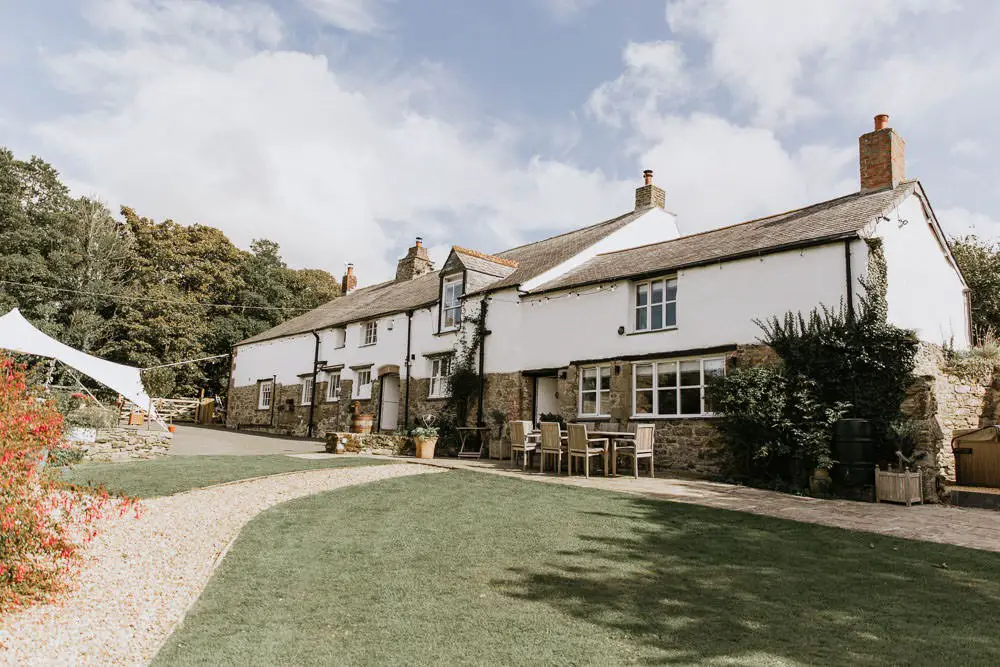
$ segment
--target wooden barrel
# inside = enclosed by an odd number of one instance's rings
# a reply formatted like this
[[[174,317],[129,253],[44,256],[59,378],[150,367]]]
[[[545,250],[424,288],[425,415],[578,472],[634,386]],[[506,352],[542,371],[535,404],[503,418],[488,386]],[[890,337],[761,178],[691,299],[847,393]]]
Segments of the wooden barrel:
[[[363,433],[361,434],[371,433],[373,424],[373,415],[367,414],[356,414],[352,416],[351,431],[353,433]]]

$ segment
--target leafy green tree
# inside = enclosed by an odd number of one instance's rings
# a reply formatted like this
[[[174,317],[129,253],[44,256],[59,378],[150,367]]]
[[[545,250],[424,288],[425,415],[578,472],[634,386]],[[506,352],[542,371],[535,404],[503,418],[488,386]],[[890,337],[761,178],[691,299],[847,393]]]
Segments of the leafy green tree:
[[[951,239],[952,251],[970,290],[971,309],[973,330],[979,339],[988,333],[1000,333],[1000,247],[996,242],[980,238],[974,234]]]

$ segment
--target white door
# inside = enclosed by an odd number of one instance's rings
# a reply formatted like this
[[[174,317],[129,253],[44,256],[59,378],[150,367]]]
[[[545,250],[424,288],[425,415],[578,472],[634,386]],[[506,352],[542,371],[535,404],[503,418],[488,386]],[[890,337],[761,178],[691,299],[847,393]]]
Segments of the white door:
[[[397,427],[400,397],[400,379],[398,375],[385,375],[381,380],[381,394],[382,398],[381,407],[380,431],[394,431]]]
[[[559,403],[557,391],[558,387],[557,378],[553,377],[536,377],[536,412],[533,419],[537,423],[541,415],[546,414],[559,414]]]

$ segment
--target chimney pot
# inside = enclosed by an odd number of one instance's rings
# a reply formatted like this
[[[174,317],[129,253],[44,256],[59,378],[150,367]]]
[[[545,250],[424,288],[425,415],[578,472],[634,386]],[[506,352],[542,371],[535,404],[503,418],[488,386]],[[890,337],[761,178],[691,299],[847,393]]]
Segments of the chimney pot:
[[[416,237],[415,244],[418,248],[419,247],[422,245],[422,237]]]
[[[888,122],[889,118],[888,114],[879,114],[874,117],[874,128],[876,131],[884,129],[888,127]]]
[[[653,176],[653,171],[649,169],[643,171],[644,183],[646,185],[652,184]]]

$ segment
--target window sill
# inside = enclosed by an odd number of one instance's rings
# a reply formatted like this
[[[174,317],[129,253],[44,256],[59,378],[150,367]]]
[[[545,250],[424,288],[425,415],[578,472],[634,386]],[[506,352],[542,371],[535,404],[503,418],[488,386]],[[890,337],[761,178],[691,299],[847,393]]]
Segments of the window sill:
[[[611,420],[611,415],[577,415],[576,420],[582,422],[592,422],[607,421]]]
[[[679,415],[647,415],[649,414],[632,415],[629,419],[637,421],[670,420],[699,419],[707,419],[716,418],[720,415],[713,413],[703,413],[701,414]]]
[[[629,331],[624,335],[631,336],[653,334],[674,331],[678,329],[676,325],[674,326],[661,328],[659,329],[636,331]]]
[[[458,333],[459,329],[458,327],[451,329],[447,329],[441,330],[433,335],[439,337],[444,336],[453,335]]]
[[[258,406],[257,411],[260,412],[269,411],[271,408],[271,406],[268,406],[264,407]]]
[[[325,400],[325,403],[338,403],[340,402],[340,398],[329,399],[329,398]]]
[[[371,400],[371,395],[363,396],[358,395],[360,396],[353,396],[352,395],[351,400],[357,400],[362,401],[367,400]]]
[[[366,347],[371,347],[377,345],[377,341],[370,343],[363,343],[358,345],[359,348]]]

